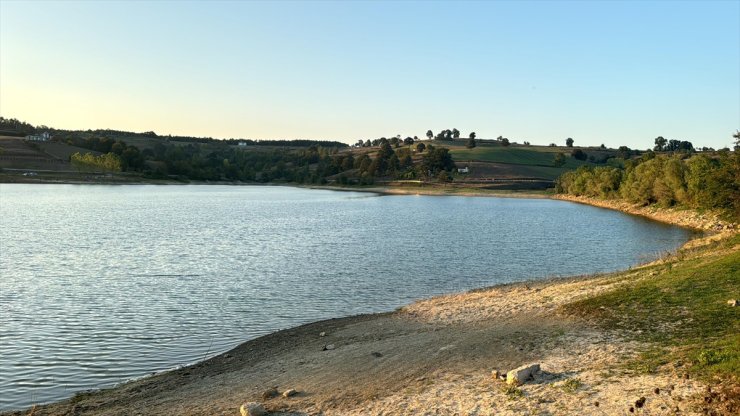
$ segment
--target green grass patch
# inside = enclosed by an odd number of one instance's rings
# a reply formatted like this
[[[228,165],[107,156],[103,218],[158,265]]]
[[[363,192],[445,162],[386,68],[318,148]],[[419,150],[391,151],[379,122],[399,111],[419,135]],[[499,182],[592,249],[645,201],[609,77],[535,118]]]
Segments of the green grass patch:
[[[509,400],[517,400],[524,397],[524,393],[518,386],[506,384],[501,387],[501,392],[506,395]]]
[[[554,148],[534,148],[491,146],[479,146],[472,149],[462,148],[451,148],[450,152],[456,162],[471,160],[490,162],[551,167],[554,166],[554,158],[557,153],[566,153],[566,162],[563,168],[572,169],[587,163],[570,157],[570,150],[565,150]]]
[[[586,317],[595,317],[603,327],[625,331],[638,340],[652,342],[655,347],[645,352],[629,366],[637,372],[652,372],[669,361],[680,361],[690,365],[691,370],[705,376],[727,376],[740,373],[740,308],[729,306],[726,300],[740,298],[740,252],[726,250],[740,244],[739,235],[684,257],[679,256],[665,264],[648,269],[643,272],[647,277],[626,283],[616,290],[566,305],[564,309],[569,313]]]
[[[583,384],[579,378],[570,378],[563,382],[561,386],[562,390],[568,393],[572,394],[578,391],[578,389],[582,387]]]

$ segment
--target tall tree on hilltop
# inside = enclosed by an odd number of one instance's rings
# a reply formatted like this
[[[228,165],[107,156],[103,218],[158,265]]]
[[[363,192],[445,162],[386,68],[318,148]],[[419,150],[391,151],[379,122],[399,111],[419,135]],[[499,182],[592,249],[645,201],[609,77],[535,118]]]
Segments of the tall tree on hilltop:
[[[567,138],[566,141],[566,146],[569,147],[573,147],[574,140],[571,138]]]
[[[433,130],[428,130],[426,133],[427,138],[430,140],[432,139],[434,135],[432,131]]]
[[[660,136],[658,136],[654,141],[655,144],[654,149],[656,151],[661,151],[665,148],[667,141],[664,137]]]
[[[452,136],[454,139],[458,139],[460,136],[460,131],[458,129],[454,128],[452,130]]]

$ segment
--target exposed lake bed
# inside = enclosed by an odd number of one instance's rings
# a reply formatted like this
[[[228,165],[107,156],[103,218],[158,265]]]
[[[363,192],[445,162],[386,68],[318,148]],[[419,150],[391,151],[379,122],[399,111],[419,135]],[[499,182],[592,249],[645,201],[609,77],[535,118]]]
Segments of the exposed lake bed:
[[[144,186],[108,187],[33,185],[2,185],[3,240],[18,243],[18,247],[3,245],[3,309],[12,319],[3,324],[3,334],[14,346],[3,354],[4,374],[24,374],[22,382],[4,379],[3,391],[17,390],[10,408],[58,399],[85,388],[106,387],[118,381],[201,360],[233,347],[243,340],[318,319],[389,310],[429,296],[530,279],[587,274],[622,269],[675,249],[692,235],[687,231],[608,211],[551,200],[503,200],[492,198],[377,197],[373,195],[271,187],[160,187]],[[537,247],[550,250],[545,262]],[[62,368],[61,376],[48,373]]]

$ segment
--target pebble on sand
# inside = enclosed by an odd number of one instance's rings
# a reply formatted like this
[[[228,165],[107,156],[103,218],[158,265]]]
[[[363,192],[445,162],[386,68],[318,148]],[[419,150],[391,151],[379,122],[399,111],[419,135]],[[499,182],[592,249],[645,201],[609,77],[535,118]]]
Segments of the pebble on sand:
[[[260,403],[254,402],[249,402],[243,404],[240,408],[240,412],[242,416],[263,416],[267,414],[266,410]]]

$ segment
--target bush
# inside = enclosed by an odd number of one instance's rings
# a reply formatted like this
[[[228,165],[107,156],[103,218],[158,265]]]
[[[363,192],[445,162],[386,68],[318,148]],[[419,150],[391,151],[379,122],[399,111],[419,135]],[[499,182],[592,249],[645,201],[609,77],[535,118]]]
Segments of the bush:
[[[571,156],[576,159],[578,160],[585,161],[588,157],[588,156],[583,150],[579,149],[576,149],[571,152]]]

